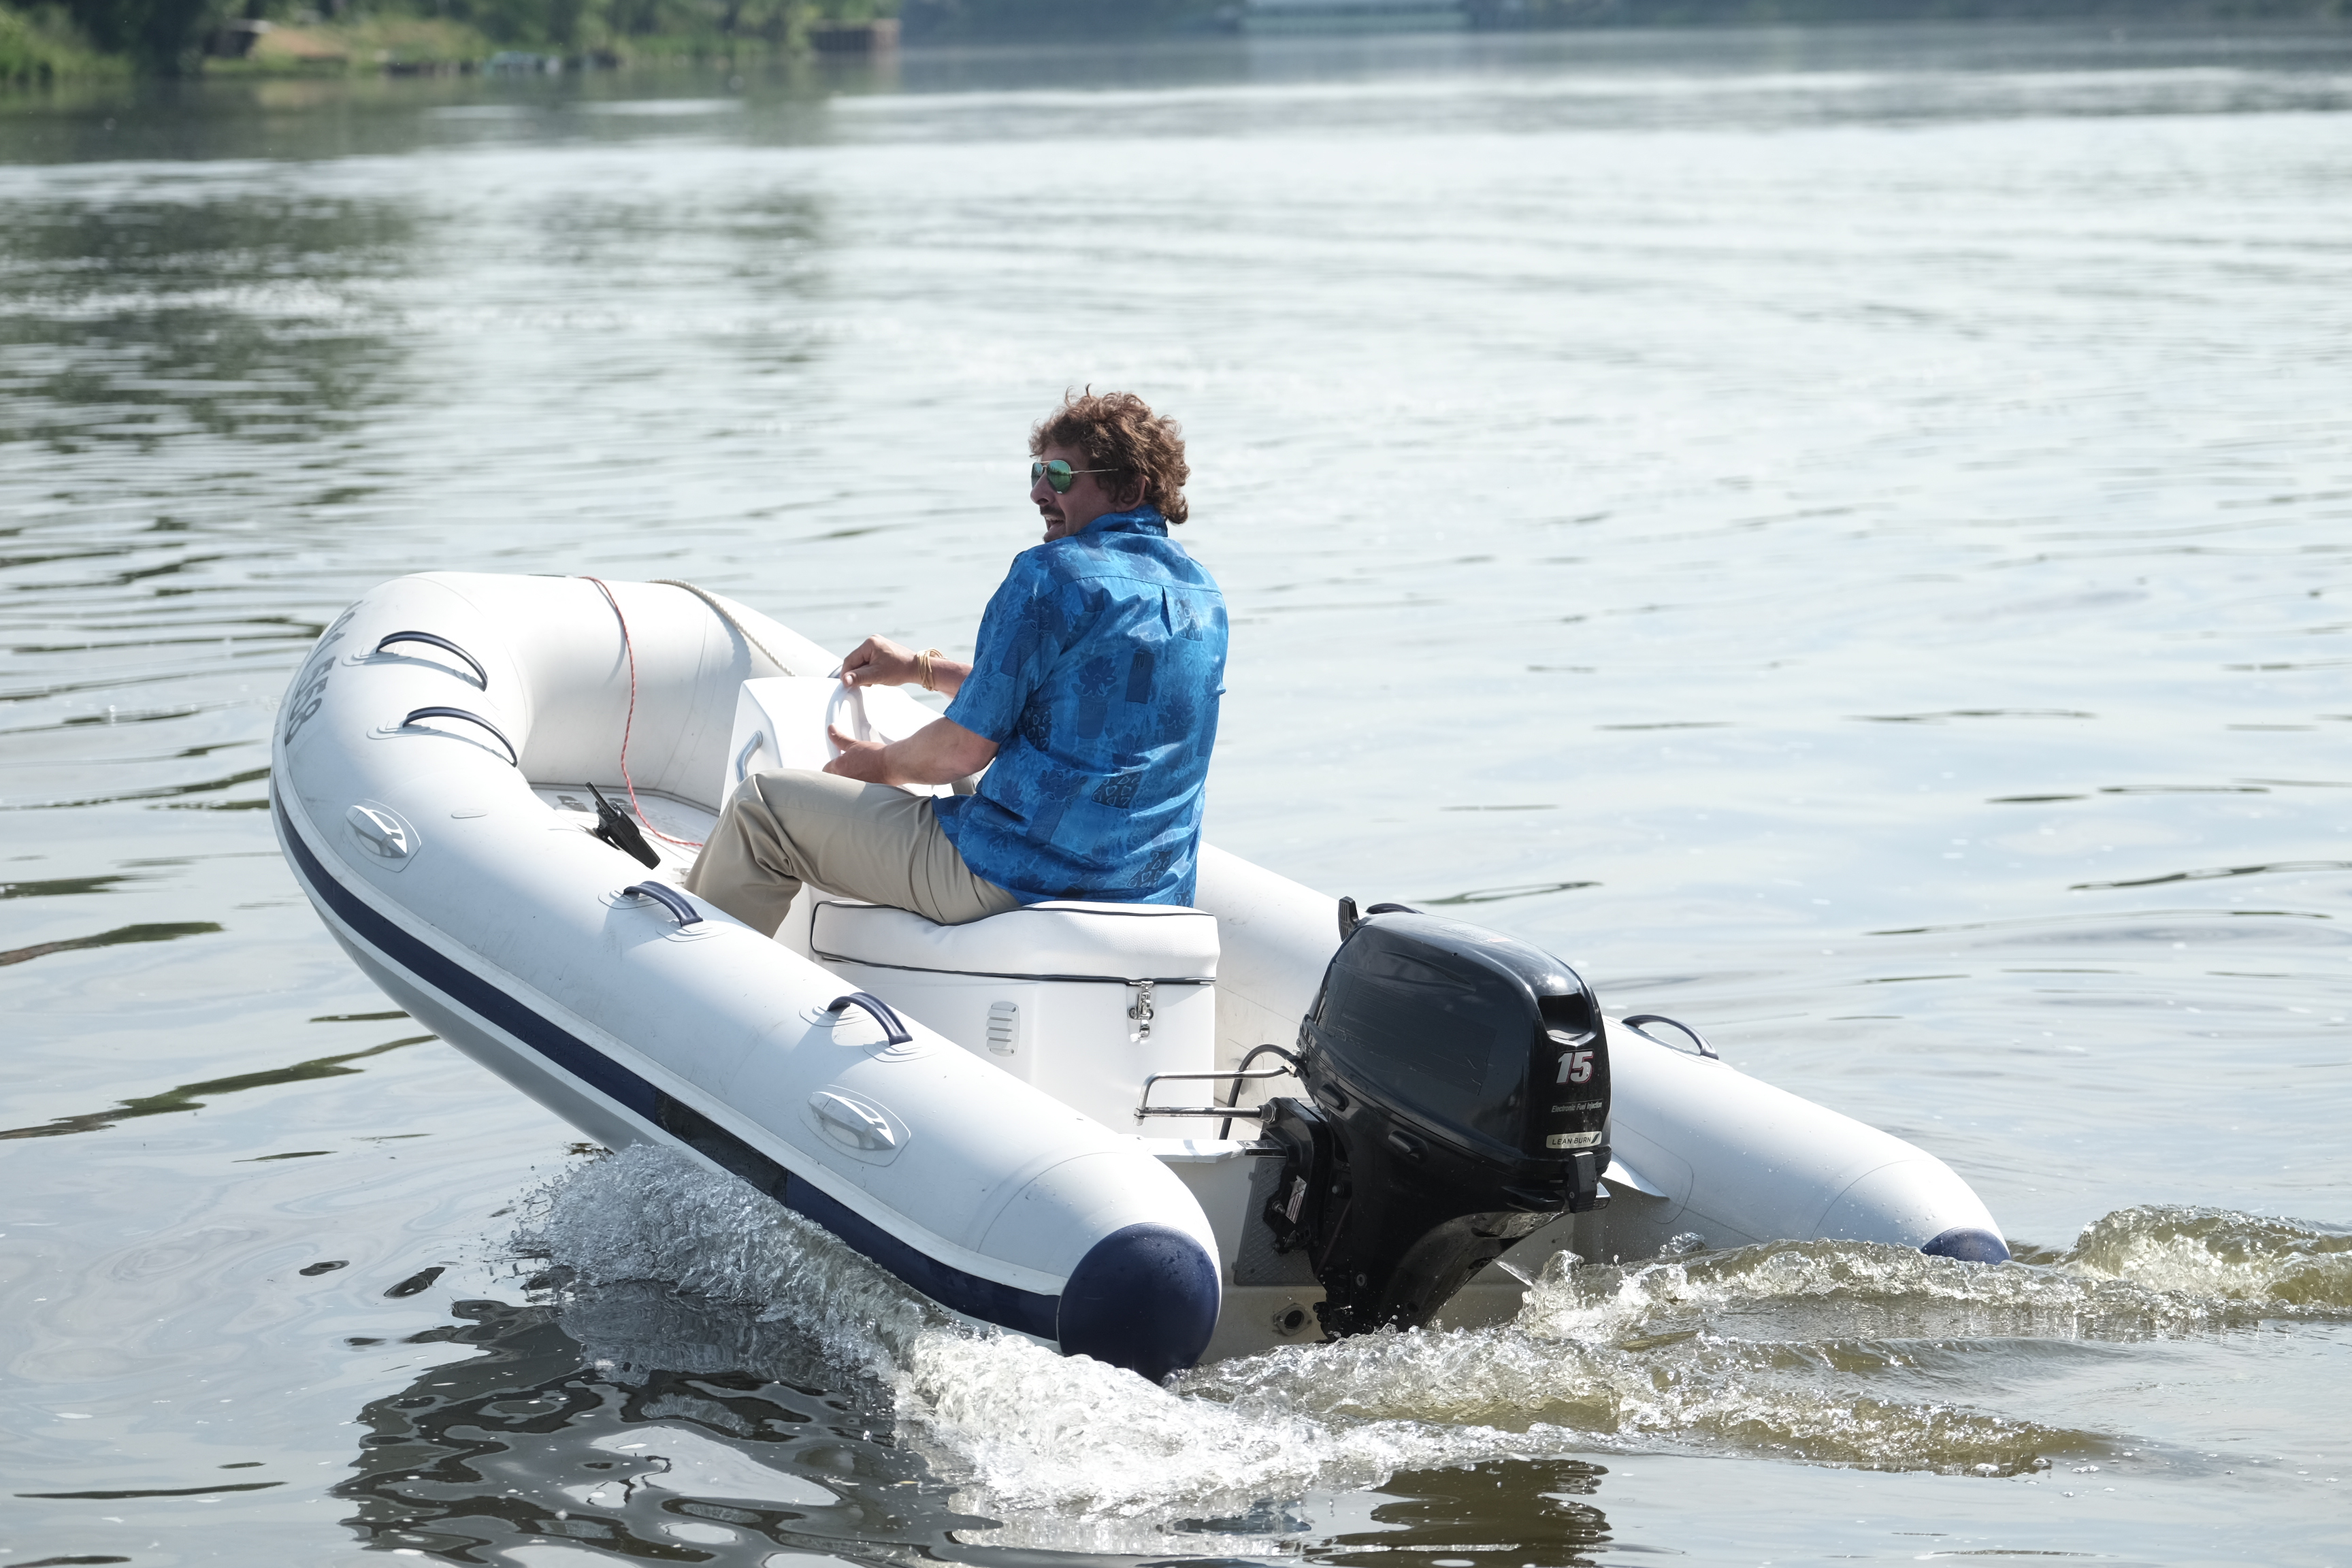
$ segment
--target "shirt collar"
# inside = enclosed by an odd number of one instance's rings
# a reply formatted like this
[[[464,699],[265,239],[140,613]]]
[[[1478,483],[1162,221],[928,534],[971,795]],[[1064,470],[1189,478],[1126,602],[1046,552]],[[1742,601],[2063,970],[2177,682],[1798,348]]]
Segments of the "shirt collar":
[[[1167,537],[1168,526],[1162,515],[1156,508],[1147,504],[1131,510],[1104,514],[1092,521],[1081,532],[1085,534],[1131,533]]]

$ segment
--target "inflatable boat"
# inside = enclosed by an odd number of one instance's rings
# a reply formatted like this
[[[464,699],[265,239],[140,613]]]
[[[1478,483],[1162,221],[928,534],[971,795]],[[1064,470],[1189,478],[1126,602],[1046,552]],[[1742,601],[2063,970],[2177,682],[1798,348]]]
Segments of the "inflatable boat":
[[[1513,938],[1391,903],[1359,909],[1204,845],[1194,908],[1052,900],[955,928],[808,888],[773,939],[744,926],[678,885],[728,794],[754,769],[822,765],[827,724],[889,740],[933,716],[904,691],[843,688],[835,655],[746,606],[684,584],[431,573],[384,584],[333,620],[294,678],[273,736],[272,816],[285,856],[330,931],[377,985],[449,1042],[607,1147],[657,1141],[751,1184],[956,1313],[1158,1378],[1199,1362],[1306,1340],[1496,1311],[1550,1252],[1633,1259],[1683,1237],[1717,1247],[1781,1237],[1857,1238],[1982,1262],[2008,1256],[1984,1204],[1943,1162],[1902,1141],[1736,1071],[1686,1027],[1646,1015],[1613,1019],[1569,965]]]

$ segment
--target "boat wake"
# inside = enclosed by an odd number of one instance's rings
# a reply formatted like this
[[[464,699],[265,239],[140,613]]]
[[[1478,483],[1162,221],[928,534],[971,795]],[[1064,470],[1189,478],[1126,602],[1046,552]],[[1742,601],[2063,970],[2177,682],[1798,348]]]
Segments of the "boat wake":
[[[895,1414],[898,1436],[956,1489],[957,1507],[1005,1522],[963,1538],[1066,1549],[1166,1551],[1170,1531],[1216,1531],[1220,1552],[1241,1550],[1236,1535],[1281,1541],[1283,1506],[1311,1492],[1371,1486],[1399,1470],[1634,1450],[1743,1455],[1878,1468],[2005,1476],[2109,1452],[2126,1438],[2011,1417],[1992,1407],[2031,1375],[2031,1357],[1987,1355],[2002,1347],[2217,1333],[2282,1317],[2352,1318],[2352,1234],[2219,1210],[2144,1207],[2102,1217],[2067,1251],[1988,1268],[1868,1243],[1784,1242],[1603,1268],[1555,1258],[1510,1322],[1490,1328],[1381,1332],[1225,1362],[1153,1385],[1129,1373],[958,1321],[817,1228],[669,1150],[641,1145],[582,1169],[543,1192],[516,1245],[568,1270],[565,1328],[616,1367],[675,1368],[698,1357],[696,1346],[614,1341],[629,1321],[593,1309],[598,1289],[646,1280],[788,1327]]]
[[[762,1320],[788,1321],[843,1372],[887,1383],[916,1343],[929,1334],[954,1331],[950,1315],[815,1226],[729,1176],[715,1175],[683,1154],[660,1145],[639,1144],[577,1168],[531,1196],[513,1241],[519,1255],[555,1265],[570,1291],[648,1281],[709,1300],[761,1305]],[[620,1363],[666,1366],[663,1345],[627,1346]]]

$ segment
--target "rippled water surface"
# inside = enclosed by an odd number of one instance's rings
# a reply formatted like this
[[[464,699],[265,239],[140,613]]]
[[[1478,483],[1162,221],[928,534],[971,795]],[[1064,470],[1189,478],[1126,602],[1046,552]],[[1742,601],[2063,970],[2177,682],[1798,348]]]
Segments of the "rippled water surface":
[[[1494,1567],[2072,1554],[2143,1563],[2352,1563],[2352,34],[2113,34],[2056,27],[1255,44],[919,56],[877,74],[240,86],[0,105],[0,1563],[339,1563],[388,1549],[461,1563],[960,1562],[1025,1568],[1070,1553]],[[2026,1260],[1995,1269],[1823,1243],[1556,1269],[1507,1325],[1307,1346],[1200,1370],[1169,1389],[957,1328],[820,1235],[650,1151],[610,1160],[394,1011],[341,957],[288,879],[263,813],[269,712],[317,629],[369,584],[419,567],[691,577],[840,647],[869,630],[961,647],[1026,520],[1024,429],[1066,384],[1132,385],[1186,422],[1195,473],[1187,542],[1226,585],[1236,629],[1209,829],[1225,846],[1328,891],[1439,904],[1558,951],[1612,1005],[1691,1017],[1742,1068],[1921,1142],[1978,1186]]]

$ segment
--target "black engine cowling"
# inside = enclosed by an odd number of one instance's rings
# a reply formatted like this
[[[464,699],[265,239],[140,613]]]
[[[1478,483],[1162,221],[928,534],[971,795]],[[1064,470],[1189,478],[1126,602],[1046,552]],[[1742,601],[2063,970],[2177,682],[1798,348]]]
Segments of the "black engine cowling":
[[[1284,1150],[1284,1176],[1261,1216],[1286,1252],[1304,1247],[1325,1291],[1322,1325],[1334,1335],[1422,1324],[1477,1269],[1563,1212],[1587,1212],[1601,1201],[1598,1179],[1608,1164],[1609,1062],[1599,1003],[1567,964],[1523,942],[1458,922],[1409,911],[1368,915],[1348,931],[1300,1036],[1307,1099],[1273,1101],[1263,1127]]]

